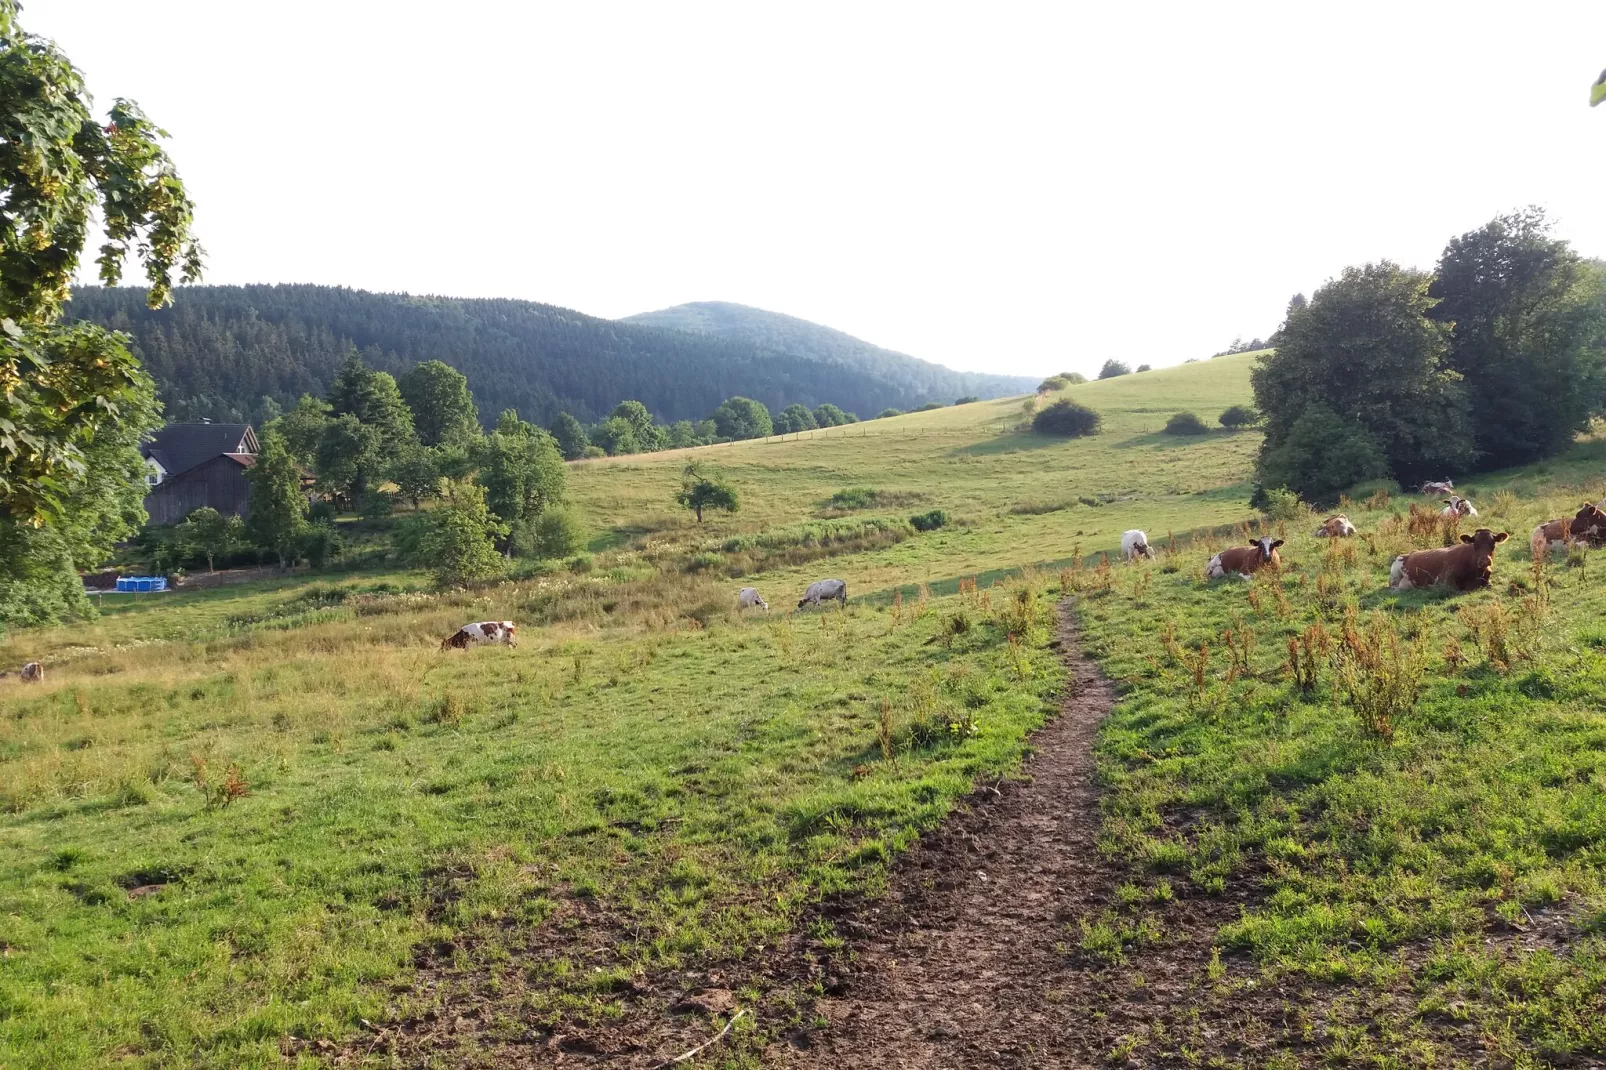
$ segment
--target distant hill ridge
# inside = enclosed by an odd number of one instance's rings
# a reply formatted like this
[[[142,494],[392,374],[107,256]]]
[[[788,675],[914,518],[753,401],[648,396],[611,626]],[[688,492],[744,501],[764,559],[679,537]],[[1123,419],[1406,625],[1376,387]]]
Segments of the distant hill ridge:
[[[1029,392],[1035,388],[1038,380],[1016,376],[961,372],[869,343],[841,331],[792,316],[729,302],[694,302],[625,317],[621,322],[707,334],[748,344],[770,352],[804,356],[859,369],[921,396],[923,400],[951,401],[967,395],[989,398]]]
[[[822,327],[769,313],[758,314],[791,325],[794,336],[839,339],[836,350],[762,342],[728,332],[691,331],[595,317],[538,302],[384,294],[339,287],[290,284],[181,287],[170,308],[150,312],[140,289],[87,287],[75,290],[67,317],[94,321],[132,335],[136,353],[157,381],[170,420],[258,421],[275,406],[288,407],[304,392],[323,394],[352,346],[375,368],[399,374],[421,360],[440,359],[464,372],[487,423],[506,407],[545,424],[561,410],[593,422],[626,397],[640,400],[663,421],[704,418],[728,395],[750,396],[777,410],[785,405],[833,403],[865,417],[889,407],[907,409],[932,400],[948,403],[965,394],[991,396],[1028,389],[1027,380],[967,375],[883,350]]]

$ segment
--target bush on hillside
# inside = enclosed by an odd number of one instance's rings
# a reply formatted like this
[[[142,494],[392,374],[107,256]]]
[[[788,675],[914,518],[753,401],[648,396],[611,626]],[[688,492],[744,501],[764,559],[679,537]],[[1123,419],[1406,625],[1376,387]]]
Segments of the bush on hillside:
[[[1081,373],[1073,372],[1061,372],[1058,377],[1064,379],[1071,385],[1080,385],[1088,382],[1087,377]]]
[[[875,419],[879,419],[900,416],[904,414],[902,410],[895,408],[889,407],[878,413]]]
[[[959,406],[978,402],[980,398],[976,396],[970,396],[968,395],[955,400],[954,405]]]
[[[1260,414],[1251,407],[1243,405],[1233,405],[1221,413],[1218,419],[1221,426],[1230,430],[1236,430],[1246,427],[1255,426],[1260,420]]]
[[[1339,493],[1358,483],[1387,476],[1389,472],[1388,463],[1376,439],[1364,426],[1343,420],[1324,405],[1313,404],[1292,424],[1279,445],[1262,451],[1260,462],[1260,480],[1265,486],[1296,488],[1308,500],[1319,503],[1336,500]]]
[[[1179,412],[1169,418],[1164,428],[1165,433],[1175,435],[1195,436],[1209,434],[1209,428],[1201,418],[1192,412]]]
[[[1065,388],[1070,385],[1070,381],[1064,375],[1055,375],[1047,378],[1039,385],[1036,392],[1040,394],[1056,392]]]
[[[576,516],[568,510],[560,508],[549,508],[541,513],[531,527],[530,549],[536,557],[543,559],[555,559],[567,557],[579,550],[583,541],[583,531]]]
[[[1071,437],[1078,437],[1096,434],[1101,426],[1101,416],[1086,406],[1067,398],[1059,400],[1043,409],[1034,416],[1032,423],[1033,430],[1040,433]]]
[[[1297,494],[1285,488],[1281,487],[1261,492],[1258,496],[1260,500],[1259,507],[1268,521],[1275,522],[1290,522],[1298,519],[1306,512],[1306,507]]]
[[[1138,365],[1135,370],[1138,373],[1148,372],[1152,370],[1152,365],[1145,363]]]
[[[911,411],[916,412],[922,412],[935,410],[945,407],[941,402],[929,402],[923,404]]]
[[[876,488],[865,486],[844,488],[834,493],[827,503],[829,507],[845,510],[867,508],[877,503],[880,493]]]
[[[924,532],[939,529],[946,525],[948,518],[946,512],[940,509],[935,509],[926,513],[914,515],[909,518],[910,524],[918,531]]]
[[[1125,363],[1112,358],[1104,363],[1098,375],[1099,380],[1109,379],[1130,373],[1130,367]]]

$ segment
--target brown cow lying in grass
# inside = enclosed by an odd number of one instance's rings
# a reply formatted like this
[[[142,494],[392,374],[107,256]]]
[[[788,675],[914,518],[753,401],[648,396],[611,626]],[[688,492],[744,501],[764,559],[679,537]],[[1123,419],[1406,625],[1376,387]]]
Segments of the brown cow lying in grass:
[[[1338,514],[1325,519],[1313,533],[1315,537],[1339,538],[1350,537],[1356,535],[1356,529],[1345,514]]]
[[[1267,565],[1281,565],[1276,549],[1285,543],[1283,539],[1261,538],[1252,540],[1245,546],[1236,546],[1222,551],[1211,558],[1206,567],[1206,579],[1212,581],[1234,574],[1246,579],[1254,572]]]
[[[1462,592],[1488,586],[1492,575],[1492,563],[1495,546],[1509,538],[1508,532],[1495,533],[1487,528],[1479,528],[1472,535],[1461,534],[1459,544],[1449,547],[1429,549],[1400,555],[1391,565],[1389,587],[1401,591],[1444,584]]]
[[[1564,518],[1552,520],[1537,526],[1531,534],[1530,545],[1534,558],[1547,557],[1552,549],[1564,548],[1569,540],[1597,545],[1606,540],[1606,515],[1597,504],[1585,503],[1571,521]]]
[[[516,624],[511,621],[487,621],[464,625],[457,632],[443,640],[441,647],[443,651],[451,648],[464,649],[472,645],[491,644],[504,644],[510,647],[516,647]]]

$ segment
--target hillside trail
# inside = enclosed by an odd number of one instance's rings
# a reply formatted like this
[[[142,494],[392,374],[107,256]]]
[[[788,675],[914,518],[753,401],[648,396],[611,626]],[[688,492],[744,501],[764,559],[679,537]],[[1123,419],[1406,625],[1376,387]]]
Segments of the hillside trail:
[[[1059,647],[1070,676],[1060,714],[1033,735],[1025,779],[983,789],[970,808],[958,812],[904,857],[886,895],[870,903],[846,926],[855,960],[817,1008],[828,1024],[810,1034],[808,1045],[766,1061],[792,1069],[869,1067],[896,1070],[971,1067],[1089,1067],[1089,1034],[1105,1032],[1088,1020],[1100,1006],[1100,971],[1079,969],[1070,957],[1079,940],[1069,929],[1110,891],[1095,848],[1100,825],[1093,746],[1097,726],[1111,708],[1115,689],[1078,647],[1075,621],[1068,602],[1059,608]]]

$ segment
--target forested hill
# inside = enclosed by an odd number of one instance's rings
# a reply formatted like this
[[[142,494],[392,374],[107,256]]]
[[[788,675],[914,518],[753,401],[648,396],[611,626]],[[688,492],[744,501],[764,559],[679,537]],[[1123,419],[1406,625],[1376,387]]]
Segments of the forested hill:
[[[1014,376],[961,372],[872,344],[834,329],[787,315],[727,302],[695,302],[626,317],[622,322],[703,333],[776,352],[806,356],[855,368],[926,399],[951,401],[966,394],[986,398],[1031,392],[1039,380]]]
[[[974,387],[943,383],[922,388],[918,381],[804,353],[772,349],[741,340],[597,318],[552,306],[517,300],[420,297],[311,285],[185,287],[176,292],[173,306],[154,312],[145,309],[143,291],[134,288],[76,289],[67,316],[97,322],[132,335],[137,355],[158,381],[169,419],[261,420],[267,397],[287,408],[304,392],[323,393],[353,344],[371,367],[399,374],[421,360],[440,359],[466,374],[483,418],[492,422],[503,408],[516,407],[525,418],[545,423],[563,409],[588,422],[600,418],[626,397],[641,400],[661,421],[704,418],[729,395],[751,396],[775,410],[795,402],[814,407],[827,401],[866,417],[888,407],[911,408],[925,401],[951,402]]]

